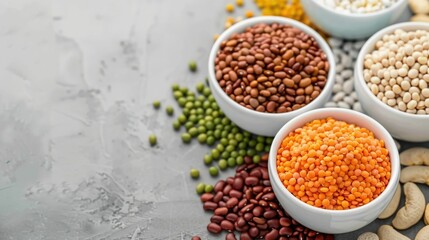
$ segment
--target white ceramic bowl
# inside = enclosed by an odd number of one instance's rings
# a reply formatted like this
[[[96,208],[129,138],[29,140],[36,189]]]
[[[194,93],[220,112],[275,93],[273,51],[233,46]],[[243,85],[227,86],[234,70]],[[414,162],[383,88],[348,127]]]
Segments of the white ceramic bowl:
[[[362,227],[373,221],[385,208],[392,198],[398,184],[400,169],[399,154],[393,139],[384,127],[371,118],[361,113],[351,110],[336,108],[325,108],[310,111],[295,118],[283,126],[275,137],[271,146],[268,165],[269,174],[272,186],[277,198],[286,211],[295,219],[303,225],[314,230],[326,233],[338,234],[353,231]],[[320,208],[306,204],[289,192],[280,179],[277,172],[276,165],[276,155],[282,140],[286,137],[288,133],[300,127],[313,120],[326,118],[331,117],[336,119],[348,122],[367,129],[373,132],[376,137],[385,141],[385,145],[389,152],[391,164],[391,178],[386,188],[376,199],[365,205],[353,209],[343,210],[329,210]]]
[[[222,33],[214,44],[211,50],[208,63],[209,75],[209,83],[212,93],[220,107],[229,119],[230,119],[240,127],[248,131],[259,135],[270,136],[274,136],[277,132],[286,122],[295,117],[310,110],[322,107],[329,99],[332,93],[332,89],[334,84],[335,70],[335,62],[333,54],[329,46],[323,38],[315,31],[309,27],[297,21],[291,19],[280,17],[256,17],[250,19],[244,20],[234,25]],[[219,85],[215,75],[215,59],[221,43],[229,38],[233,33],[243,32],[246,28],[259,23],[277,23],[292,26],[299,29],[313,37],[317,42],[326,55],[330,65],[330,69],[327,77],[327,81],[325,86],[317,98],[302,108],[286,113],[272,113],[260,112],[248,109],[240,105],[229,97],[222,89]]]
[[[364,111],[373,118],[382,124],[391,134],[395,138],[408,141],[415,142],[429,141],[429,115],[419,115],[406,113],[390,107],[379,100],[369,89],[363,77],[363,64],[365,55],[373,50],[376,42],[385,34],[394,32],[396,29],[413,30],[423,29],[429,31],[429,23],[422,23],[410,22],[408,23],[402,23],[390,26],[378,32],[369,39],[362,48],[358,56],[355,67],[355,79],[354,86],[360,102]]]
[[[306,13],[314,24],[330,35],[340,38],[349,39],[363,39],[370,36],[379,30],[387,26],[397,22],[406,9],[408,2],[407,0],[399,0],[388,8],[372,13],[346,13],[338,11],[325,5],[321,1],[323,0],[301,0],[301,3]]]

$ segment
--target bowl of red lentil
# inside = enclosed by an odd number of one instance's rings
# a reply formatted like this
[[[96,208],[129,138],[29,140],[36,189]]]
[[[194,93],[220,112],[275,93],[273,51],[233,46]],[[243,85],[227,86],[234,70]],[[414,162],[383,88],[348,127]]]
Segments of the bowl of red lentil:
[[[429,23],[422,23],[411,22],[393,25],[378,32],[369,39],[362,48],[358,56],[355,67],[355,89],[364,111],[373,118],[379,122],[396,138],[413,142],[429,141],[429,60]]]
[[[373,119],[361,113],[351,110],[336,108],[325,108],[310,111],[299,116],[285,124],[274,138],[270,151],[268,166],[269,174],[273,189],[280,203],[289,214],[299,222],[307,227],[320,232],[338,234],[356,230],[372,222],[386,207],[392,198],[398,184],[400,169],[399,154],[393,139],[385,128]]]
[[[238,22],[222,33],[212,47],[208,63],[210,87],[215,98],[223,112],[235,123],[240,127],[255,134],[267,136],[274,136],[284,123],[301,114],[313,109],[322,107],[330,98],[334,82],[335,72],[335,62],[333,54],[328,44],[318,33],[309,27],[297,21],[281,17],[256,17]]]

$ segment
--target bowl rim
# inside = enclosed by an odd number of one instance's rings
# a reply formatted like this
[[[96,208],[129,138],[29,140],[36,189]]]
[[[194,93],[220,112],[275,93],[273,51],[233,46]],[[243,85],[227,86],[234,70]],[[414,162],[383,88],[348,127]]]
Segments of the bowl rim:
[[[414,114],[403,112],[399,110],[389,106],[385,104],[372,93],[366,84],[366,82],[363,77],[363,67],[364,59],[365,55],[374,49],[375,43],[379,40],[386,34],[391,33],[398,29],[408,28],[409,29],[404,31],[425,29],[429,31],[429,23],[419,22],[403,22],[405,23],[400,23],[389,26],[380,30],[368,39],[362,47],[357,57],[354,70],[355,74],[355,84],[357,84],[362,88],[364,93],[369,96],[372,102],[392,114],[396,114],[400,117],[410,118],[415,120],[420,119],[429,119],[429,114]]]
[[[350,13],[346,12],[338,11],[327,6],[321,3],[321,0],[308,0],[314,2],[321,7],[333,13],[335,13],[342,16],[353,17],[362,18],[367,17],[371,17],[388,13],[399,7],[403,2],[406,2],[406,0],[397,0],[394,4],[387,8],[382,9],[374,12],[368,13]]]
[[[320,109],[315,109],[296,117],[285,124],[277,133],[273,141],[270,149],[268,167],[271,172],[274,179],[270,179],[273,185],[277,185],[281,192],[293,205],[297,205],[302,208],[308,209],[316,214],[327,214],[339,216],[345,216],[362,212],[367,211],[371,209],[378,204],[381,204],[388,195],[396,190],[397,183],[399,185],[400,167],[399,152],[392,137],[386,129],[379,122],[364,114],[353,110],[338,108],[322,108]],[[289,129],[291,125],[301,121],[301,119],[310,115],[317,116],[313,119],[322,119],[317,117],[318,114],[327,112],[333,113],[340,113],[349,115],[353,118],[360,118],[368,122],[376,128],[380,129],[382,136],[376,136],[377,138],[382,140],[385,142],[385,146],[389,151],[391,166],[391,177],[388,184],[382,193],[377,198],[366,204],[357,208],[342,210],[332,210],[316,207],[303,202],[288,191],[281,181],[277,172],[276,156],[277,156],[278,149],[285,136],[294,129]],[[396,163],[392,165],[392,159]],[[390,149],[394,149],[393,153]],[[307,123],[306,121],[302,126]]]
[[[325,95],[330,94],[328,89],[332,89],[335,81],[335,69],[336,65],[334,55],[330,47],[323,37],[313,29],[302,23],[289,18],[272,16],[261,16],[259,17],[253,17],[239,22],[233,25],[222,33],[217,39],[211,49],[208,62],[208,71],[210,87],[215,91],[219,92],[221,97],[230,105],[236,108],[238,108],[245,113],[250,114],[255,114],[256,116],[274,118],[283,118],[287,116],[293,116],[301,114],[310,110],[316,105],[318,100],[323,99]],[[282,113],[276,113],[260,112],[246,108],[233,100],[222,90],[215,76],[215,59],[221,43],[227,39],[233,34],[244,31],[248,27],[252,26],[260,23],[278,23],[284,25],[288,25],[299,29],[305,33],[313,37],[319,45],[319,46],[326,55],[330,66],[327,78],[327,82],[318,97],[305,106],[293,111]]]

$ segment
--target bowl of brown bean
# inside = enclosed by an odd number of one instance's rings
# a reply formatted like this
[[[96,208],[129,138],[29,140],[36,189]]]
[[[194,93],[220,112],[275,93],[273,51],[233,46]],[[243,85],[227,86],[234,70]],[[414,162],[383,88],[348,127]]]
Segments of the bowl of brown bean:
[[[222,33],[212,47],[208,62],[210,87],[214,96],[220,107],[227,116],[240,127],[248,131],[259,135],[274,136],[285,123],[297,116],[310,110],[322,107],[330,98],[334,82],[335,72],[335,62],[333,54],[328,44],[318,33],[309,27],[297,21],[281,17],[256,17],[239,22]]]
[[[337,108],[324,108],[310,111],[295,118],[284,125],[275,137],[271,146],[268,163],[268,169],[272,187],[277,199],[283,207],[292,217],[305,226],[320,232],[336,234],[354,231],[372,222],[388,205],[394,194],[399,183],[400,165],[398,150],[393,139],[385,128],[379,123],[367,115],[352,110]]]
[[[358,56],[355,67],[355,88],[360,102],[364,111],[379,122],[396,138],[413,142],[429,141],[429,61],[429,23],[413,23],[396,24],[379,31],[368,40],[362,48]]]

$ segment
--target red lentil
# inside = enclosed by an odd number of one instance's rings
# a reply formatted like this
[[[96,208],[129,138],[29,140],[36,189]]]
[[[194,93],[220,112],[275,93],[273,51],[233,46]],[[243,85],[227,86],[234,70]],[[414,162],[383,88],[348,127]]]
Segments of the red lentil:
[[[377,139],[370,130],[330,118],[312,121],[290,133],[283,140],[277,154],[277,171],[284,185],[293,195],[310,205],[326,209],[335,209],[339,210],[355,208],[368,203],[381,194],[389,182],[390,176],[390,160],[388,151],[384,145],[384,141]]]

